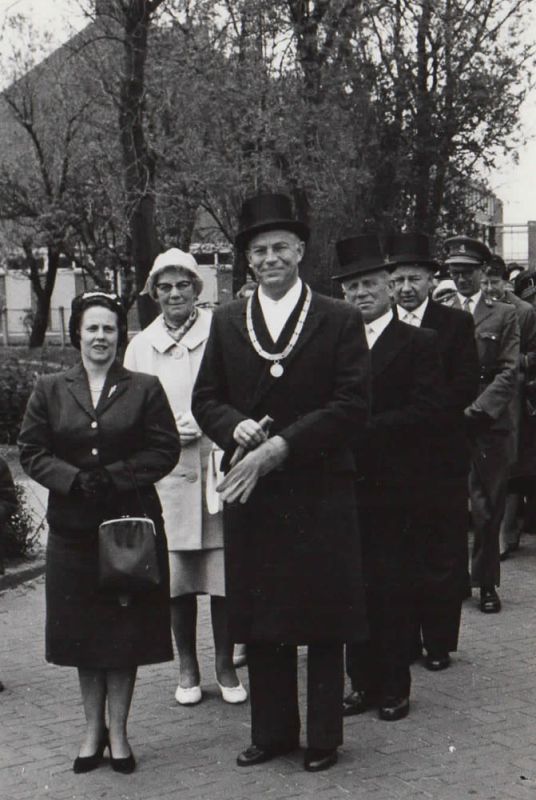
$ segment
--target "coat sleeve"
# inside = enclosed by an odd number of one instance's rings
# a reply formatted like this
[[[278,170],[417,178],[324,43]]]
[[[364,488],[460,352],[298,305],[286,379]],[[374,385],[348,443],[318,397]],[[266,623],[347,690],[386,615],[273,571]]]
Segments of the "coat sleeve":
[[[50,490],[66,495],[70,492],[74,479],[79,471],[77,467],[54,455],[53,448],[53,437],[48,400],[43,377],[40,377],[37,382],[28,402],[22,423],[18,443],[20,450],[20,461],[25,472],[33,479]]]
[[[498,355],[496,361],[496,367],[497,371],[493,379],[480,394],[470,407],[477,412],[483,411],[495,420],[499,419],[511,401],[516,389],[520,347],[520,331],[516,313],[513,308],[506,306],[504,310],[503,323],[501,330]]]
[[[306,463],[349,444],[350,438],[365,427],[369,416],[370,400],[370,355],[361,314],[355,309],[347,305],[338,341],[333,353],[334,367],[333,385],[330,399],[325,405],[306,414],[278,432],[289,445],[289,460],[294,464]]]
[[[213,317],[211,329],[193,390],[192,399],[192,413],[202,431],[225,452],[234,446],[233,433],[237,425],[248,417],[228,403],[228,394],[223,355],[221,347],[222,340],[220,331],[222,319],[221,313],[216,312]]]
[[[415,329],[415,335],[413,339],[413,371],[409,401],[403,406],[373,415],[370,424],[370,431],[388,433],[410,428],[427,429],[435,426],[435,422],[440,416],[443,404],[444,384],[443,368],[437,344],[437,335],[434,331],[422,329]]]
[[[127,491],[134,489],[134,481],[140,487],[152,485],[169,473],[178,462],[180,454],[180,439],[168,400],[158,378],[151,376],[144,376],[147,382],[146,397],[140,418],[138,439],[141,447],[126,458],[106,465],[106,469],[111,477],[116,491]]]

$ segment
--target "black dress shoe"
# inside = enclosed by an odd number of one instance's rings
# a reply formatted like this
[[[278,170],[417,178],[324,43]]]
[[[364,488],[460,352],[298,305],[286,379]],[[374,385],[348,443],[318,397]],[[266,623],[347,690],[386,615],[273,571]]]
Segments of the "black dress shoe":
[[[133,773],[136,767],[136,762],[132,752],[127,757],[121,758],[114,758],[111,754],[111,749],[110,752],[110,760],[112,768],[115,772],[125,774],[129,774]]]
[[[106,729],[95,754],[85,757],[80,756],[76,757],[73,763],[73,772],[76,774],[82,774],[92,771],[98,767],[102,760],[105,748],[109,746],[108,732]]]
[[[371,693],[364,690],[353,690],[343,699],[343,716],[346,717],[361,714],[373,708],[378,706],[378,698]]]
[[[397,721],[406,717],[409,713],[409,697],[400,697],[386,700],[379,708],[379,719],[386,721]]]
[[[484,613],[497,613],[501,611],[501,601],[494,587],[482,587],[480,591],[480,610]]]
[[[338,758],[337,749],[326,749],[308,748],[305,753],[304,758],[304,767],[306,771],[316,772],[328,769],[332,766],[337,763]]]
[[[451,660],[449,655],[447,651],[447,653],[428,653],[425,660],[425,667],[430,671],[441,671],[448,668],[451,664]]]
[[[270,747],[264,748],[253,744],[237,756],[236,762],[238,766],[245,767],[252,766],[266,762],[278,756],[284,755],[297,749],[297,745],[293,746],[277,747]]]

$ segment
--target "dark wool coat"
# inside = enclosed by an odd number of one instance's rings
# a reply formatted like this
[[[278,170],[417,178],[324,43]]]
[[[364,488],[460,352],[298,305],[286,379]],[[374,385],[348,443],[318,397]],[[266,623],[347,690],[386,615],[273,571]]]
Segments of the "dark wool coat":
[[[233,430],[245,418],[259,419],[268,414],[275,420],[270,433],[282,435],[288,444],[290,453],[283,467],[261,479],[247,503],[227,505],[224,511],[227,597],[233,640],[303,643],[360,639],[367,633],[361,577],[360,545],[354,493],[355,467],[350,440],[367,422],[368,406],[369,355],[360,314],[349,305],[315,294],[297,345],[284,362],[284,374],[276,379],[269,374],[269,363],[256,354],[246,329],[246,301],[240,300],[217,310],[193,394],[192,411],[203,431],[226,451],[227,459],[234,449]],[[255,324],[263,343],[268,340],[256,300]],[[291,317],[282,338],[294,327]]]
[[[466,482],[469,473],[471,450],[464,419],[464,409],[472,403],[478,394],[480,369],[476,344],[474,322],[471,314],[460,309],[451,308],[429,299],[423,318],[421,327],[435,330],[438,334],[438,344],[445,375],[445,385],[442,400],[443,409],[434,430],[435,456],[435,466],[441,483],[460,480]]]
[[[29,400],[19,438],[22,466],[29,476],[50,490],[47,517],[50,527],[74,531],[96,529],[102,520],[119,513],[145,514],[157,519],[161,516],[161,508],[154,483],[168,473],[179,460],[180,442],[171,410],[158,378],[141,373],[133,373],[116,363],[109,370],[97,409],[92,404],[85,370],[80,363],[64,373],[40,377]],[[107,508],[70,491],[79,470],[105,466],[113,482],[113,492]],[[134,487],[133,476],[139,491]]]
[[[170,632],[169,577],[166,542],[161,516],[161,507],[154,484],[174,467],[179,457],[180,442],[172,412],[158,378],[140,373],[132,373],[116,363],[110,367],[97,409],[92,405],[86,372],[81,363],[63,374],[42,376],[38,381],[27,406],[19,439],[22,466],[31,477],[49,489],[48,517],[50,532],[47,548],[46,590],[46,658],[53,663],[91,669],[121,669],[173,659]],[[160,585],[133,597],[127,608],[120,606],[115,593],[99,589],[98,544],[97,528],[104,519],[122,515],[148,515],[156,525],[156,546],[161,576]],[[79,470],[105,466],[113,485],[108,497],[89,500],[71,489]]]

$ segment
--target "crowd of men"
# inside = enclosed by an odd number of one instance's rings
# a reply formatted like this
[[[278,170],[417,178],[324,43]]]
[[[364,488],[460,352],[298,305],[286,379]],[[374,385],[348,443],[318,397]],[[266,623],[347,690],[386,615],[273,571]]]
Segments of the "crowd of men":
[[[424,656],[428,670],[448,669],[457,646],[463,600],[477,587],[481,612],[499,613],[500,540],[504,558],[518,546],[520,503],[533,495],[530,456],[532,441],[531,371],[536,359],[536,309],[506,288],[505,263],[483,243],[465,235],[447,238],[442,266],[433,254],[430,238],[421,233],[396,233],[382,246],[376,234],[356,235],[336,243],[343,302],[313,293],[298,275],[310,230],[293,215],[289,197],[270,193],[250,198],[243,205],[236,245],[244,251],[259,288],[251,295],[217,310],[193,397],[193,411],[202,429],[223,449],[226,475],[219,488],[224,502],[226,578],[232,636],[248,645],[253,742],[236,760],[246,768],[297,748],[299,740],[296,646],[308,644],[307,735],[304,767],[312,772],[333,766],[342,740],[343,717],[376,708],[381,720],[396,721],[410,713],[410,663]],[[447,305],[431,298],[440,267],[455,281]],[[527,299],[536,296],[536,280],[528,273],[519,277],[517,291]],[[343,700],[344,650],[352,691]],[[472,527],[473,545],[469,560],[468,535]],[[232,458],[238,444],[244,457]],[[262,420],[273,420],[268,434]]]

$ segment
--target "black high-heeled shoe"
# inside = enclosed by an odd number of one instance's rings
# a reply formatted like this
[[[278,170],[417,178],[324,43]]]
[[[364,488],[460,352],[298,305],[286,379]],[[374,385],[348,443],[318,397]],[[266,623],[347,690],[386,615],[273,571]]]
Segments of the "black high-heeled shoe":
[[[135,771],[136,766],[136,762],[134,757],[132,751],[131,751],[129,756],[122,758],[114,758],[110,749],[110,760],[112,768],[115,772],[126,774],[130,774]]]
[[[73,772],[77,774],[87,773],[97,768],[101,763],[105,749],[109,746],[108,730],[106,728],[99,744],[97,750],[93,755],[85,757],[81,756],[76,757],[73,763]]]

